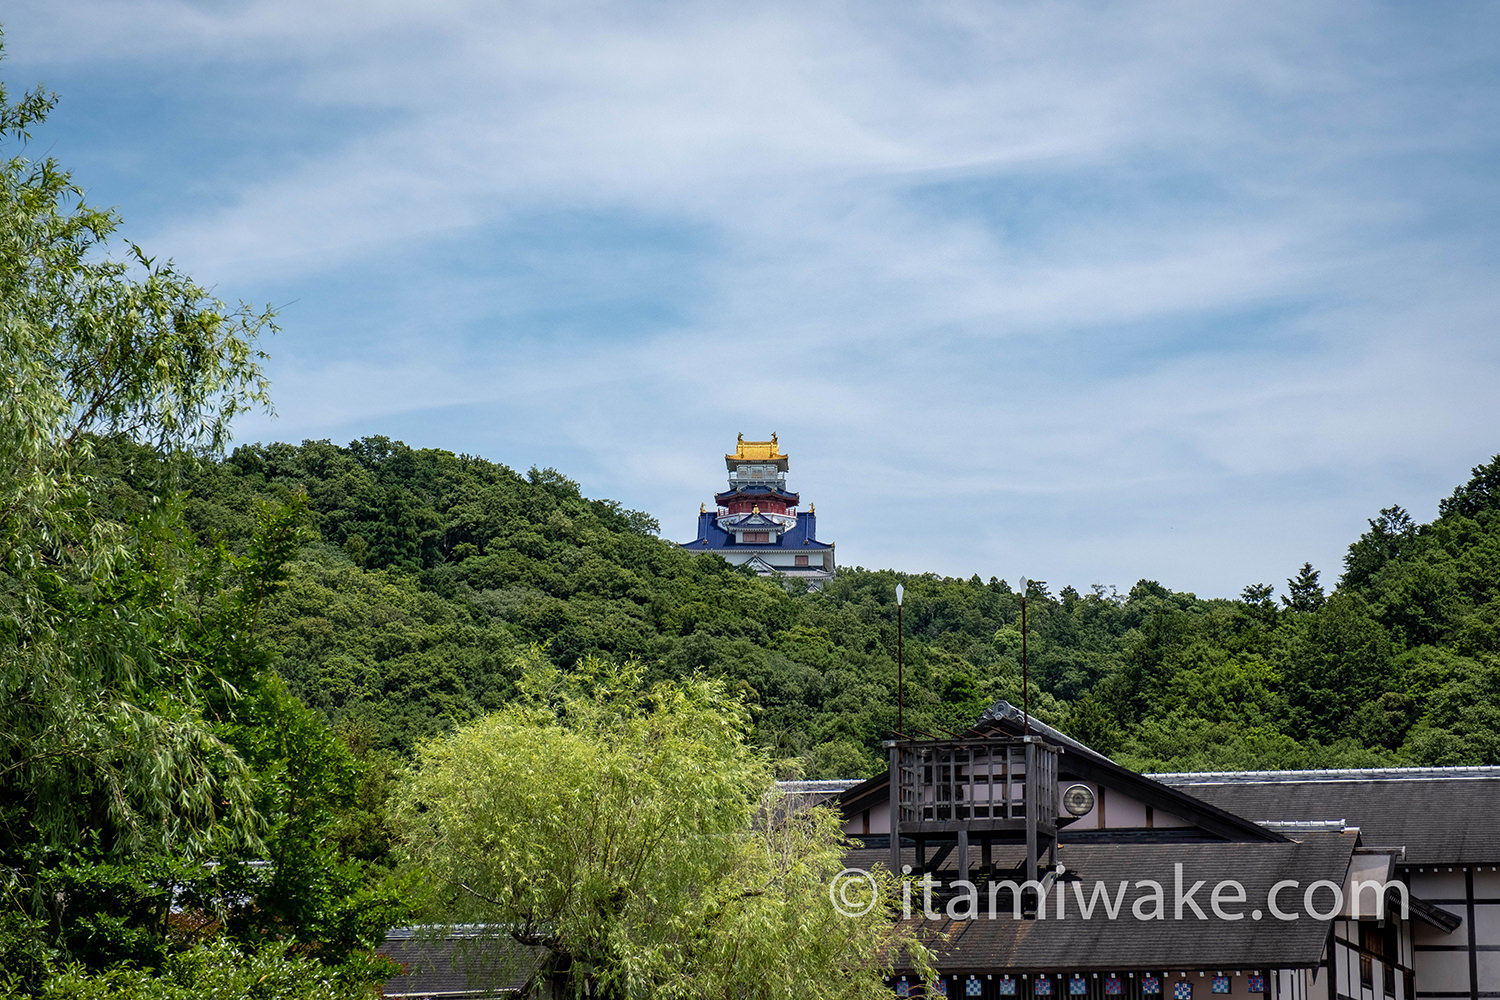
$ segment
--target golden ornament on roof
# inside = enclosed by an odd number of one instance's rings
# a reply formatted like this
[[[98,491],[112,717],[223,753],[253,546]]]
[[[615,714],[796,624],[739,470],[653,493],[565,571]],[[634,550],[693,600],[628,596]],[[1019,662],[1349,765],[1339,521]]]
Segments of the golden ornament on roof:
[[[727,465],[733,470],[739,463],[754,462],[770,462],[775,464],[780,471],[786,471],[788,455],[780,453],[777,435],[773,432],[769,441],[746,441],[742,433],[737,438],[737,449],[735,453],[725,455]]]

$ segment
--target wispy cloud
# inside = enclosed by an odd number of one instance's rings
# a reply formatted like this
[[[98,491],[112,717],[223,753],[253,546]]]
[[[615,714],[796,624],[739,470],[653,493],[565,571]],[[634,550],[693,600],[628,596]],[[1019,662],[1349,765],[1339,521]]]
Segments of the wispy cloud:
[[[592,491],[648,508],[679,532],[719,480],[717,456],[736,433],[779,431],[843,558],[869,565],[1129,584],[1139,575],[1214,594],[1287,575],[1309,557],[1329,574],[1374,507],[1400,501],[1427,515],[1437,495],[1496,450],[1496,293],[1497,14],[1482,8],[1349,8],[1332,4],[765,4],[733,10],[711,5],[247,2],[231,5],[66,1],[10,15],[12,63],[61,89],[138,95],[144,122],[154,100],[225,120],[184,162],[162,160],[157,191],[137,174],[101,181],[139,236],[234,296],[290,303],[275,351],[280,421],[243,424],[246,438],[390,434],[518,464],[562,464]],[[264,154],[229,153],[237,121]],[[151,132],[127,140],[149,159]]]

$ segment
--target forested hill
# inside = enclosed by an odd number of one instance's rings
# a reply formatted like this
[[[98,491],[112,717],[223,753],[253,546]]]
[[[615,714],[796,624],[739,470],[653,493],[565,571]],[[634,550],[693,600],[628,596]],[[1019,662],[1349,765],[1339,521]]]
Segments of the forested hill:
[[[483,460],[371,437],[341,448],[324,442],[246,446],[189,474],[184,503],[187,522],[203,542],[243,546],[251,536],[257,503],[307,492],[313,539],[294,561],[290,585],[269,604],[262,624],[282,675],[307,704],[326,714],[354,745],[407,751],[421,738],[502,704],[530,647],[565,665],[592,654],[638,658],[659,675],[722,674],[753,704],[759,738],[808,776],[861,776],[879,767],[878,743],[895,723],[895,583],[906,583],[907,727],[935,733],[960,728],[997,697],[1019,701],[1020,597],[1004,582],[846,569],[823,592],[799,593],[660,540],[651,517],[581,495],[576,484],[551,469],[526,474]],[[1156,769],[1277,768],[1356,765],[1500,763],[1500,460],[1499,455],[1442,503],[1437,521],[1419,526],[1399,507],[1381,511],[1349,549],[1340,586],[1326,598],[1311,566],[1292,576],[1279,600],[1269,584],[1250,585],[1239,600],[1201,599],[1144,579],[1127,590],[1031,584],[1028,605],[1033,712],[1133,767]],[[138,467],[144,455],[116,442],[117,470]],[[129,503],[131,475],[122,472],[122,502]]]

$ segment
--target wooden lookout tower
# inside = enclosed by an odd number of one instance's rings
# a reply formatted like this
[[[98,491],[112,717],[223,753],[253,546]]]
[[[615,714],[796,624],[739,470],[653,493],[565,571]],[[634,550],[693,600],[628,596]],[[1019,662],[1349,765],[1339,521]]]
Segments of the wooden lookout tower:
[[[1039,858],[1056,845],[1058,825],[1058,746],[1043,741],[1039,736],[986,735],[973,738],[887,741],[890,772],[891,871],[901,873],[901,840],[913,841],[916,849],[913,875],[939,867],[951,851],[961,879],[970,879],[970,847],[976,843],[981,850],[979,875],[995,878],[991,848],[995,843],[1026,844],[1024,880],[1040,879]]]

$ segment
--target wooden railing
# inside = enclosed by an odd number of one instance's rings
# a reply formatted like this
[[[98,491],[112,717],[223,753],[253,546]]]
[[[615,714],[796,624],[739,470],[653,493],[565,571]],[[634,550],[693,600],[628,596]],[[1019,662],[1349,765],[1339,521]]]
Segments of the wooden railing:
[[[1028,813],[1034,813],[1035,828],[1048,833],[1056,830],[1058,802],[1057,750],[1035,738],[1006,737],[964,740],[898,741],[891,744],[899,833],[906,835],[1026,829]]]

